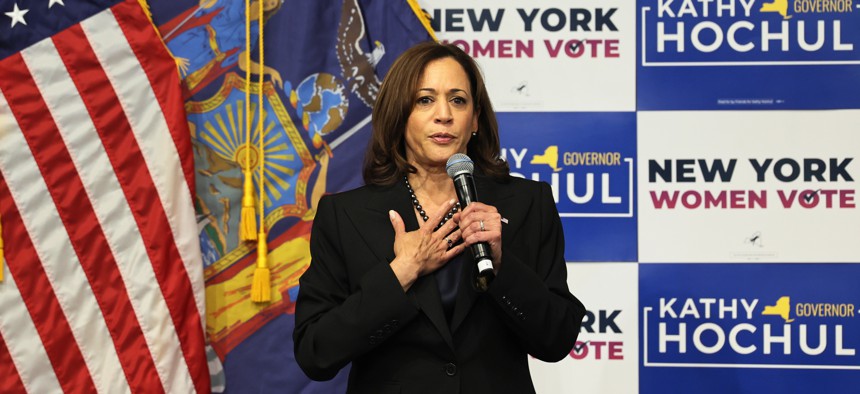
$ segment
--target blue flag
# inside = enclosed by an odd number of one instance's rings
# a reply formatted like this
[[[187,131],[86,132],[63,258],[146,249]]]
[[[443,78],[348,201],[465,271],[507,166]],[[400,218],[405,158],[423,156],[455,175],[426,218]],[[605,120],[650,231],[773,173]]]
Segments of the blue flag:
[[[310,262],[308,243],[317,201],[322,195],[354,188],[361,184],[361,163],[370,133],[370,114],[382,79],[396,57],[413,44],[432,38],[417,6],[410,1],[309,1],[250,0],[251,21],[247,30],[244,0],[206,0],[196,3],[183,0],[152,3],[153,17],[182,74],[186,92],[186,110],[195,152],[197,218],[205,268],[208,341],[212,350],[209,356],[214,392],[255,392],[324,393],[345,391],[347,370],[330,382],[312,383],[294,361],[292,336],[298,280]],[[272,292],[271,302],[256,305],[249,297],[256,259],[256,245],[238,241],[245,159],[254,169],[262,159],[264,163],[262,191]],[[259,57],[259,7],[263,7],[263,58]],[[266,115],[258,129],[260,107]],[[255,169],[254,185],[259,185],[259,175]],[[246,69],[251,71],[251,81],[246,80]],[[261,73],[264,77],[262,84],[256,83]],[[252,124],[247,134],[246,118]]]

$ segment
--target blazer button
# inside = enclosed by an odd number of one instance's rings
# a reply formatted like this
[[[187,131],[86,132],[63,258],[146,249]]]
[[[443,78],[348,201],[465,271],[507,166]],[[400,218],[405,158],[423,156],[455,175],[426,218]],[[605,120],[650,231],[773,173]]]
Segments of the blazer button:
[[[445,372],[448,376],[452,376],[456,375],[457,370],[456,365],[452,363],[449,363],[445,365]]]

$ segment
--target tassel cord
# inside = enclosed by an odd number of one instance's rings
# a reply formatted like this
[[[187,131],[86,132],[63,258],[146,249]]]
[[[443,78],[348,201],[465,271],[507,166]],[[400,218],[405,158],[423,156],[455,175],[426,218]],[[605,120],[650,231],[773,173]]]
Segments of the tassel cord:
[[[251,296],[253,302],[264,303],[271,301],[271,275],[267,258],[268,252],[264,213],[265,191],[265,179],[264,175],[265,157],[263,129],[265,117],[265,111],[263,98],[264,78],[265,74],[264,69],[264,32],[263,25],[264,11],[262,1],[258,9],[259,13],[258,25],[259,29],[258,42],[259,53],[258,86],[258,92],[259,120],[257,126],[257,134],[259,138],[259,189],[258,207],[259,219],[259,225],[257,259],[257,265],[255,269],[252,283]]]
[[[244,163],[242,163],[244,181],[243,184],[243,194],[240,218],[239,233],[240,240],[245,241],[252,241],[257,239],[255,206],[251,162],[251,127],[252,123],[251,106],[251,80],[250,30],[251,20],[250,9],[250,0],[245,0],[245,51],[244,55],[245,65],[245,146]]]

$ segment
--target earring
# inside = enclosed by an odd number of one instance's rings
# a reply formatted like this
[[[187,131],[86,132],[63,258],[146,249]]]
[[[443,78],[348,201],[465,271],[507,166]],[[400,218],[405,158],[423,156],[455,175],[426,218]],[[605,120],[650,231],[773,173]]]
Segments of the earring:
[[[473,137],[477,135],[477,131],[473,131],[472,134]]]

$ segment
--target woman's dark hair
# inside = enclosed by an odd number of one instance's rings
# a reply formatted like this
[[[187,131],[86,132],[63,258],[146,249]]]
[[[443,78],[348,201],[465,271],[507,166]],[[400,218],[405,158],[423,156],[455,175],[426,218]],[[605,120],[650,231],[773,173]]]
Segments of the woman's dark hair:
[[[467,146],[467,155],[474,161],[477,172],[501,180],[506,179],[509,175],[509,165],[500,158],[500,146],[497,121],[479,68],[475,61],[458,47],[451,44],[444,44],[428,41],[416,45],[407,50],[396,59],[382,83],[378,97],[372,111],[372,134],[364,162],[363,177],[366,184],[389,185],[396,182],[408,173],[414,173],[418,170],[408,163],[406,158],[405,135],[407,121],[413,109],[418,84],[425,68],[432,61],[444,58],[452,58],[460,64],[469,78],[471,91],[474,98],[474,109],[478,114],[478,134],[471,138]]]

